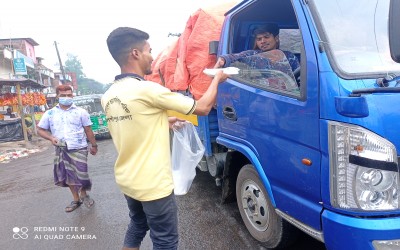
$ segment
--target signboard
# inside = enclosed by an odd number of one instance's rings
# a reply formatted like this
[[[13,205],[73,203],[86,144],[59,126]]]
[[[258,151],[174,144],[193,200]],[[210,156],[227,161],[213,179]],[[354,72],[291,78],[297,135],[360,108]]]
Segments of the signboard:
[[[4,48],[3,52],[4,56],[4,58],[11,59],[12,59],[12,51],[7,48]]]
[[[23,58],[25,62],[25,65],[30,68],[34,69],[35,67],[33,59],[32,59],[29,57],[28,57],[17,50],[14,50],[14,58]]]
[[[27,75],[27,70],[24,58],[16,58],[13,60],[14,68],[14,74],[19,75]]]

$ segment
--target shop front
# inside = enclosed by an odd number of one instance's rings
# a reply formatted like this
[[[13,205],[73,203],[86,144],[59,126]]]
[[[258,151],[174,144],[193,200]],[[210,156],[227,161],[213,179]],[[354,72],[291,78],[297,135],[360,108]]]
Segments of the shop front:
[[[45,109],[46,105],[46,98],[42,91],[44,86],[39,84],[35,81],[28,79],[0,79],[0,142],[16,141],[21,140],[28,141],[31,135],[36,133],[36,123]]]

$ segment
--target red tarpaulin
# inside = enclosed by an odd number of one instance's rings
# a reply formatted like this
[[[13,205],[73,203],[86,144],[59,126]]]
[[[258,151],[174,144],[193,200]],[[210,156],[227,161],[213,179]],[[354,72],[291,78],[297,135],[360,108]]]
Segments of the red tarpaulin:
[[[235,5],[237,1],[218,5],[204,9],[201,8],[191,15],[186,24],[185,29],[177,41],[159,54],[153,62],[152,66],[153,74],[146,76],[146,80],[154,81],[161,84],[174,91],[182,91],[189,90],[195,99],[199,99],[207,89],[212,79],[203,73],[204,68],[213,68],[216,62],[216,55],[209,55],[209,42],[219,40],[225,13]]]

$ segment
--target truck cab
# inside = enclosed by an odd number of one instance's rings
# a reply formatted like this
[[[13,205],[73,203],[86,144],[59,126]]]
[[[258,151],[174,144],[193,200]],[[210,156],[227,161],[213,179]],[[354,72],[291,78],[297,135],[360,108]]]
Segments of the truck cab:
[[[253,30],[270,22],[279,26],[279,50],[260,54],[229,65],[239,68],[239,74],[231,76],[219,86],[216,109],[208,116],[199,118],[199,133],[206,147],[205,160],[198,166],[204,171],[208,171],[222,187],[222,197],[225,202],[236,200],[243,220],[251,235],[268,248],[282,247],[294,241],[299,229],[324,243],[328,249],[400,249],[399,160],[400,140],[400,65],[391,52],[389,37],[391,31],[388,27],[389,12],[400,13],[389,0],[369,2],[350,0],[329,1],[319,0],[277,0],[265,1],[250,0],[242,2],[226,13],[216,56],[238,53],[254,48]],[[300,64],[299,70],[291,70],[286,59],[280,51],[288,51],[295,54]],[[260,69],[250,62],[261,57],[273,66]]]

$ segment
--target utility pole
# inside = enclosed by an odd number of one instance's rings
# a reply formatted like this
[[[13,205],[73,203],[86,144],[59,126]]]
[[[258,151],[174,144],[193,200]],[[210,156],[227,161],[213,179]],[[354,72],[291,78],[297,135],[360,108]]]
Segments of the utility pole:
[[[56,50],[60,66],[60,67],[65,84],[67,79],[66,78],[66,77],[64,69],[62,63],[59,52],[57,45],[57,43],[55,40],[54,43]]]

